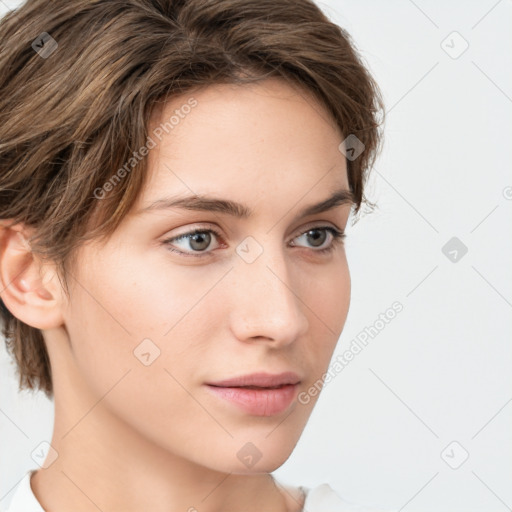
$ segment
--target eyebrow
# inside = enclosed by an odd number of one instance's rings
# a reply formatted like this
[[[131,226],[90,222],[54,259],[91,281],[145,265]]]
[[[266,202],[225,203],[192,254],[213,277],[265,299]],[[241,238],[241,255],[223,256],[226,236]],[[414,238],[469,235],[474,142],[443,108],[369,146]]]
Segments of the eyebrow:
[[[136,214],[140,214],[149,211],[178,208],[188,210],[210,212],[216,212],[242,219],[247,219],[254,213],[247,205],[231,200],[213,197],[206,195],[192,195],[183,197],[166,197],[158,199],[147,206],[137,211]],[[352,205],[356,203],[352,191],[345,189],[337,189],[329,197],[316,204],[309,205],[299,212],[297,218],[302,218],[331,210],[338,206],[348,204]]]

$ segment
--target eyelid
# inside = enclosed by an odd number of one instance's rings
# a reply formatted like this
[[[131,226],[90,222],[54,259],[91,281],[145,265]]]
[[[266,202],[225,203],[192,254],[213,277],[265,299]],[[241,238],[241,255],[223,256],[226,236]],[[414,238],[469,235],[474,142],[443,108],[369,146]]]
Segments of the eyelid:
[[[320,221],[312,221],[306,224],[296,231],[297,235],[292,238],[294,238],[298,235],[304,234],[306,232],[312,229],[319,228],[326,228],[331,227],[341,233],[344,233],[344,230],[340,228],[330,221],[324,221],[318,220]]]
[[[185,231],[171,237],[166,237],[162,243],[169,246],[168,249],[185,257],[207,257],[213,255],[214,250],[204,251],[205,252],[183,251],[171,248],[171,242],[194,235],[199,232],[210,232],[214,234],[216,238],[224,239],[220,231],[216,226],[198,224]],[[292,237],[291,241],[306,234],[310,231],[316,229],[320,229],[329,232],[332,238],[331,243],[327,248],[321,249],[309,248],[314,253],[328,252],[329,248],[333,248],[344,240],[346,236],[344,229],[339,228],[333,224],[320,221],[313,221],[300,228]],[[294,247],[299,247],[308,248],[299,245],[291,245]],[[222,247],[226,243],[218,243]]]

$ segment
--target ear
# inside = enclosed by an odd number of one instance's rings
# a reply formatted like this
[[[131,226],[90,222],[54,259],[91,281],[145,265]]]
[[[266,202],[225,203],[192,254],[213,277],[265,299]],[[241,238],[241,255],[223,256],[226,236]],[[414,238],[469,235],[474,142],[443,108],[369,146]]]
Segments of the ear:
[[[3,221],[0,225],[0,295],[7,309],[17,318],[26,324],[42,330],[57,327],[64,323],[62,312],[62,303],[63,291],[54,265],[42,264],[42,260],[33,254],[27,239],[33,231],[20,224],[6,228]]]

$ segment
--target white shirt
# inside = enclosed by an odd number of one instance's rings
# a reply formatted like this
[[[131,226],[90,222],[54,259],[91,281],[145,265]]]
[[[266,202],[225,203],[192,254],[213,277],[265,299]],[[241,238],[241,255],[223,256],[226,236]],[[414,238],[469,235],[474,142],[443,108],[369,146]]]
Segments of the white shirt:
[[[367,508],[359,506],[344,500],[331,488],[329,484],[322,484],[313,488],[304,487],[300,487],[306,494],[303,512],[385,512],[380,510]],[[4,512],[45,512],[33,493],[30,483],[31,474],[37,470],[29,470],[16,487],[8,509]]]

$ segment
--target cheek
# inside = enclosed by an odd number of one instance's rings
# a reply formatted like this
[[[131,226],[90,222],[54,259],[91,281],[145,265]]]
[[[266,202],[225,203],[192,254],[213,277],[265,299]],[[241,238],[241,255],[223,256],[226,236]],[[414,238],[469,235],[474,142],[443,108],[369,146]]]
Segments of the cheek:
[[[128,370],[145,368],[143,361],[150,362],[151,367],[187,373],[188,378],[196,372],[203,351],[202,340],[209,339],[205,332],[211,330],[214,319],[219,317],[220,302],[209,300],[208,293],[222,277],[226,269],[210,270],[173,264],[159,254],[154,258],[145,259],[135,251],[109,258],[107,254],[102,254],[101,267],[91,265],[84,270],[72,292],[71,306],[65,320],[72,342],[75,361],[91,388],[101,396]],[[152,371],[141,375],[143,386],[150,386],[156,381],[147,377],[156,373]],[[164,372],[164,381],[168,384],[171,379]],[[113,261],[123,262],[117,265]]]
[[[331,334],[330,338],[334,337],[336,338],[341,334],[347,317],[350,303],[351,289],[351,280],[348,265],[344,253],[341,253],[338,259],[329,266],[314,275],[307,284],[307,296],[308,300],[307,305],[312,309],[312,314],[317,316],[323,323],[323,329],[326,335]]]
[[[204,294],[219,280],[221,274],[195,279],[182,267],[162,272],[163,266],[157,267],[148,265],[141,271],[130,267],[125,257],[122,268],[106,267],[107,271],[90,273],[79,280],[83,286],[76,286],[72,294],[71,308],[65,320],[73,348],[74,361],[84,382],[97,401],[102,396],[101,409],[107,410],[154,442],[177,439],[182,446],[196,442],[198,433],[212,429],[212,420],[189,394],[205,361],[205,344],[212,327],[205,316],[215,317],[216,302]],[[199,276],[196,268],[193,276]]]
[[[121,355],[125,350],[147,338],[167,339],[178,324],[181,324],[215,280],[215,276],[202,277],[197,270],[193,273],[185,267],[173,266],[161,261],[147,261],[123,255],[119,260],[123,261],[122,267],[106,263],[104,267],[97,272],[90,271],[83,279],[84,287],[78,286],[72,299],[71,320],[77,327],[79,337],[91,340],[97,339],[94,334],[101,333],[102,345],[111,344],[113,350]]]
[[[336,333],[341,334],[347,318],[351,297],[351,280],[348,265],[340,265],[339,271],[332,276],[330,287],[331,300],[327,296],[327,303],[325,306],[325,310],[331,323],[329,324]]]
[[[350,304],[351,284],[348,266],[344,257],[339,264],[333,264],[331,268],[316,274],[310,280],[307,285],[306,304],[305,312],[310,319],[310,332],[306,339],[310,341],[308,359],[313,361],[313,372],[317,378],[327,369],[328,365],[344,327],[348,314]]]

